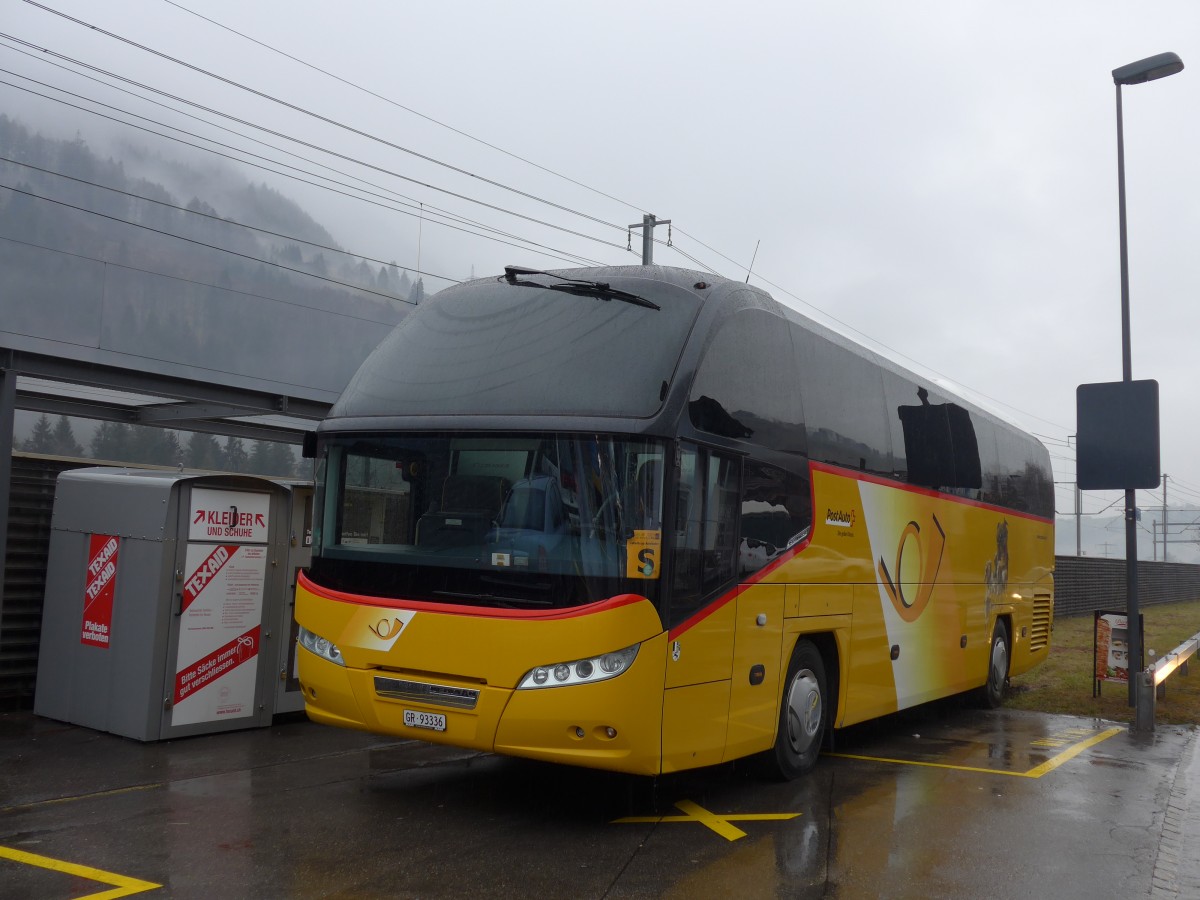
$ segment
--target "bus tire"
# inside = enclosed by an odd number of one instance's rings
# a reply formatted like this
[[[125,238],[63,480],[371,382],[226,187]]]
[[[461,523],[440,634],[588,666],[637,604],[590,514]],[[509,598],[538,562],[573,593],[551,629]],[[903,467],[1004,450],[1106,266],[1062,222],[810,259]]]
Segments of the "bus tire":
[[[788,668],[783,692],[775,746],[764,755],[768,774],[781,780],[791,780],[806,774],[814,768],[821,749],[828,720],[828,706],[827,683],[823,658],[814,644],[804,638],[797,642]]]
[[[984,686],[980,691],[980,698],[984,707],[995,710],[1002,705],[1009,672],[1011,643],[1007,624],[1004,619],[997,619],[992,637],[988,659],[988,675]]]

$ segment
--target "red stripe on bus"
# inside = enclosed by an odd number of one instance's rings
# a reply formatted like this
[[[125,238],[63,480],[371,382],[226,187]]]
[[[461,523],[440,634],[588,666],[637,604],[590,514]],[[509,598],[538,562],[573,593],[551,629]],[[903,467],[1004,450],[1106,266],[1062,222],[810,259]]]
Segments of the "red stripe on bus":
[[[810,544],[811,537],[811,529],[810,534],[771,563],[744,579],[683,622],[670,629],[668,633],[668,640],[674,640],[720,609],[737,596],[741,588],[760,583],[775,570],[791,561]]]
[[[826,463],[810,462],[811,470],[895,489],[924,496],[938,499],[1048,524],[1053,524],[1054,519],[994,504],[991,504],[938,491],[934,489],[911,485],[884,477]]]

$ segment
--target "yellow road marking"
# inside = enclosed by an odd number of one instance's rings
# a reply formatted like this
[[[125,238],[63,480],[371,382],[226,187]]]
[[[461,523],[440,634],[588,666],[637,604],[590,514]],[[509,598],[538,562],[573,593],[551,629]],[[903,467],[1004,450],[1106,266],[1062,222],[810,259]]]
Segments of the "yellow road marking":
[[[697,822],[704,825],[729,841],[733,841],[746,836],[745,832],[729,823],[736,821],[775,821],[788,820],[798,817],[801,813],[773,814],[741,814],[717,815],[688,800],[682,800],[673,804],[686,814],[679,816],[645,816],[625,817],[613,820],[613,824],[624,823],[642,823],[655,824],[660,823]]]
[[[961,771],[1027,778],[1039,778],[1060,766],[1089,748],[1121,732],[1121,727],[1110,728],[1072,746],[1043,763],[1025,772],[941,763],[838,753],[830,753],[825,755],[839,758]],[[1034,742],[1034,746],[1046,746],[1047,740]]]
[[[1119,733],[1122,729],[1118,727],[1113,727],[1097,734],[1088,739],[1078,743],[1026,773],[1027,777],[1038,778],[1046,774],[1091,747]]]
[[[861,755],[837,753],[827,753],[828,756],[839,758],[913,766],[990,774],[1026,777],[1026,773],[979,767],[964,766],[952,764]]]
[[[111,886],[112,890],[87,895],[77,900],[114,900],[162,887],[162,885],[48,857],[6,847],[0,845],[0,858],[6,858],[16,862],[52,870],[87,879]]]

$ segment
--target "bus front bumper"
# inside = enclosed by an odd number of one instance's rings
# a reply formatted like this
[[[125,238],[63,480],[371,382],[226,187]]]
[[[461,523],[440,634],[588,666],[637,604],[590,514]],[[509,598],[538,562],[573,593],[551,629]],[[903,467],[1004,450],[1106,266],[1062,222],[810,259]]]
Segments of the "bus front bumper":
[[[299,647],[298,652],[299,675],[308,717],[323,724],[421,740],[465,748],[614,771],[652,775],[661,771],[661,702],[666,636],[661,634],[643,643],[631,667],[616,678],[589,684],[518,690],[469,681],[375,668],[364,669],[338,665]]]

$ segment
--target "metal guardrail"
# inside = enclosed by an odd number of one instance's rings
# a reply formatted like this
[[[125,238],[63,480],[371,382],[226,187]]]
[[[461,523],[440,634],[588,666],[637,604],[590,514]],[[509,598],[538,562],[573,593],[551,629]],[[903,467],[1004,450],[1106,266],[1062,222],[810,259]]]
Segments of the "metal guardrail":
[[[1187,675],[1189,658],[1200,651],[1200,631],[1138,674],[1134,730],[1141,732],[1153,732],[1155,724],[1155,702],[1166,679],[1178,670]]]

